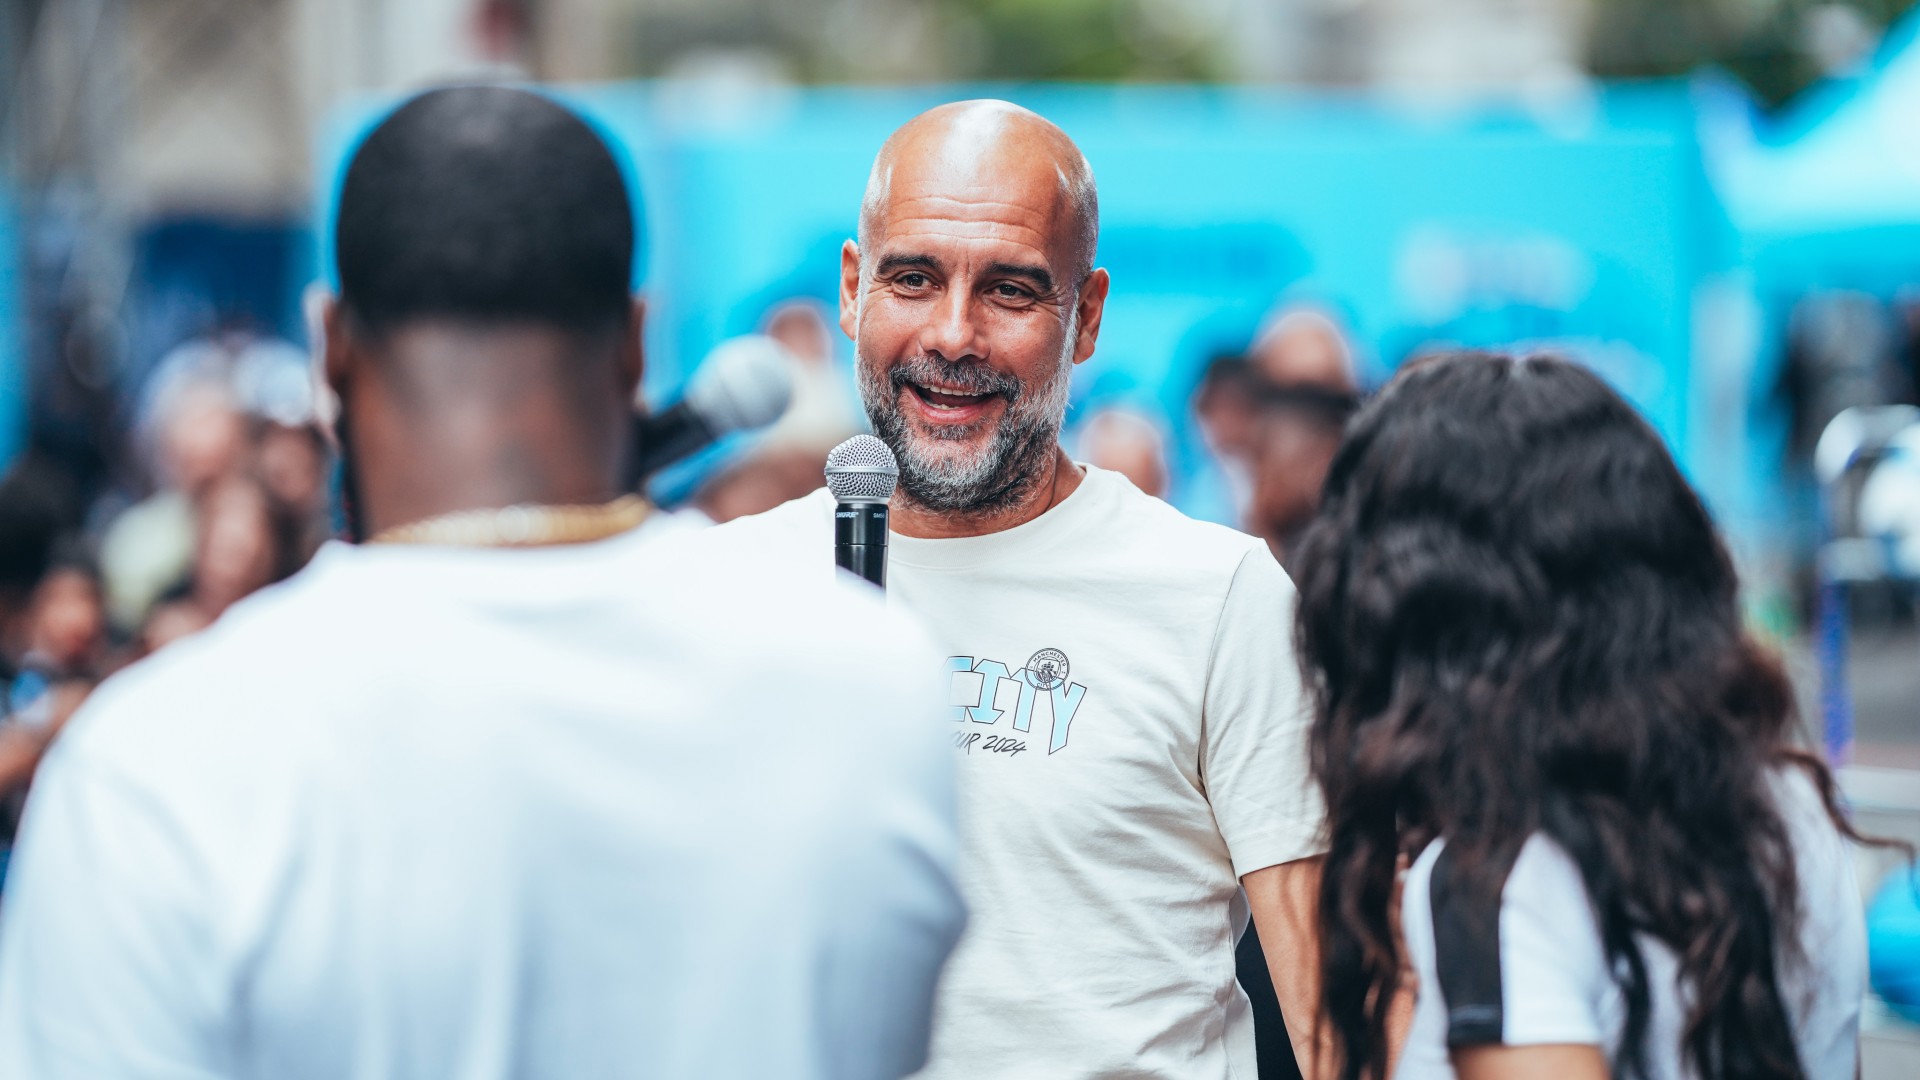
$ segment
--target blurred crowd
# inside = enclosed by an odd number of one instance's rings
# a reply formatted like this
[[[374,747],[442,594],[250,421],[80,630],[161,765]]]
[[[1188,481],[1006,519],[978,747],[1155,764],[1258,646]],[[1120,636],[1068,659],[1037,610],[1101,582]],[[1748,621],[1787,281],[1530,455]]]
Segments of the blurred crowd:
[[[234,331],[188,342],[164,357],[140,388],[126,440],[137,465],[138,486],[87,494],[75,465],[45,446],[30,446],[0,480],[0,770],[0,843],[10,841],[28,780],[41,752],[89,690],[106,675],[209,625],[243,597],[300,569],[330,532],[328,444],[314,409],[315,396],[305,353],[289,344]]]
[[[224,331],[183,343],[163,358],[137,388],[121,442],[132,460],[114,472],[132,480],[86,488],[60,453],[35,445],[19,456],[0,481],[0,811],[0,852],[9,843],[38,757],[91,688],[112,672],[207,627],[246,595],[297,572],[335,530],[332,446],[317,405],[321,399],[307,355],[292,344],[243,331]],[[1209,479],[1223,489],[1238,526],[1265,539],[1283,561],[1310,517],[1341,429],[1363,390],[1347,335],[1335,316],[1318,308],[1288,305],[1238,351],[1216,357],[1197,373],[1188,417],[1130,399],[1087,403],[1078,408],[1070,442],[1080,460],[1119,472],[1144,491],[1164,499],[1173,495],[1177,430],[1194,423],[1210,456]],[[788,361],[792,400],[781,420],[712,462],[684,503],[716,522],[760,512],[818,488],[826,452],[866,423],[827,308],[813,300],[794,300],[772,307],[759,330]]]

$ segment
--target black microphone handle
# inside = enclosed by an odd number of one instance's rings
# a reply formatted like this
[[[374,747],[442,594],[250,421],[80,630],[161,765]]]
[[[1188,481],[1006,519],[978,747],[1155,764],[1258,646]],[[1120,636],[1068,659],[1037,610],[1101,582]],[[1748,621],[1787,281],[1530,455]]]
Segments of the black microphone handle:
[[[888,505],[884,503],[864,502],[854,503],[841,502],[836,505],[834,558],[837,566],[883,589],[885,585],[888,535]]]
[[[636,491],[656,472],[695,453],[716,441],[718,434],[688,403],[682,401],[656,413],[640,414],[634,422],[634,448],[629,471],[629,488]]]

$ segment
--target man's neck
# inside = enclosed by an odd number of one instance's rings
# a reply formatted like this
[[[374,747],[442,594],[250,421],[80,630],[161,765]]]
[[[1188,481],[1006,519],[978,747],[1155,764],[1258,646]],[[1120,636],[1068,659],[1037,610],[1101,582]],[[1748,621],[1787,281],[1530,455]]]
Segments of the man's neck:
[[[415,334],[409,352],[390,357],[383,369],[357,383],[346,413],[345,449],[352,457],[363,528],[368,534],[452,513],[527,505],[593,505],[619,498],[627,439],[624,410],[615,404],[588,411],[564,385],[573,356],[534,334],[430,335]]]
[[[445,440],[416,439],[395,448],[385,460],[401,466],[359,471],[363,524],[368,534],[460,512],[522,506],[578,506],[604,504],[623,495],[613,463],[592,461],[589,455],[556,446],[554,439],[491,439]],[[475,461],[486,461],[494,467],[479,471],[472,466]]]
[[[385,499],[372,495],[367,496],[366,532],[372,534],[457,513],[502,509],[517,506],[591,506],[607,504],[625,494],[612,477],[555,484],[546,483],[526,484],[485,482],[436,482],[431,478],[455,475],[448,470],[434,469],[388,486]]]
[[[1053,453],[1044,458],[1034,483],[1011,505],[976,514],[956,513],[925,508],[898,490],[890,504],[890,530],[905,537],[928,539],[947,539],[986,535],[1011,529],[1037,518],[1067,498],[1085,479],[1085,471],[1073,462],[1064,449],[1056,446]]]

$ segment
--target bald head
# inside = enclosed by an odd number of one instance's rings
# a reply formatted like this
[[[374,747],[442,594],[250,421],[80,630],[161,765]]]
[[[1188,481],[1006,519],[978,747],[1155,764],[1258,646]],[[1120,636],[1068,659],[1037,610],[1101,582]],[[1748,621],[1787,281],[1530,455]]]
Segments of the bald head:
[[[877,157],[864,198],[858,243],[849,241],[841,251],[840,326],[854,343],[862,398],[875,431],[893,449],[900,466],[900,509],[930,535],[970,535],[985,522],[1017,523],[1043,510],[1048,500],[1077,482],[1078,471],[1054,485],[1066,455],[1058,443],[1074,367],[1093,355],[1110,284],[1106,271],[1093,267],[1099,217],[1093,179],[1083,155],[1058,127],[1031,112],[997,100],[944,105],[918,116],[890,136]]]
[[[1099,232],[1097,191],[1091,169],[1077,145],[1056,125],[1028,109],[1000,100],[983,99],[945,104],[918,115],[893,133],[876,157],[862,204],[858,242],[863,252],[872,252],[892,225],[891,207],[904,195],[908,200],[928,198],[958,202],[998,200],[1011,191],[1047,203],[1042,209],[1055,232],[1054,241],[1063,245],[1072,285],[1081,282],[1092,270]]]
[[[1259,374],[1275,385],[1286,387],[1306,386],[1344,392],[1356,391],[1358,387],[1351,347],[1340,325],[1325,313],[1309,307],[1295,307],[1283,311],[1259,337],[1250,355]]]

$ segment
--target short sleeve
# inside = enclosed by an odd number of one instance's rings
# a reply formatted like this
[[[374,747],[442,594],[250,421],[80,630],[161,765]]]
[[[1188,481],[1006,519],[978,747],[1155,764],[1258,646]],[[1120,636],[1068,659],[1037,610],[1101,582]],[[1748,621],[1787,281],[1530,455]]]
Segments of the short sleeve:
[[[1248,550],[1233,576],[1217,623],[1207,672],[1200,767],[1206,793],[1238,878],[1270,866],[1320,854],[1324,849],[1322,800],[1310,773],[1307,741],[1310,713],[1291,644],[1295,589],[1264,546]]]
[[[1434,978],[1422,983],[1437,984],[1445,998],[1448,1046],[1573,1044],[1607,1045],[1603,1013],[1611,985],[1598,929],[1578,869],[1560,848],[1544,837],[1529,839],[1510,871],[1500,896],[1497,925],[1488,912],[1473,910],[1474,901],[1453,886],[1451,848],[1443,850],[1433,866],[1429,895],[1432,912]]]
[[[221,1076],[225,1044],[217,1029],[223,984],[210,961],[214,951],[202,881],[171,817],[126,780],[56,745],[33,788],[0,915],[0,1075],[58,1080],[135,1075],[170,1080]]]

